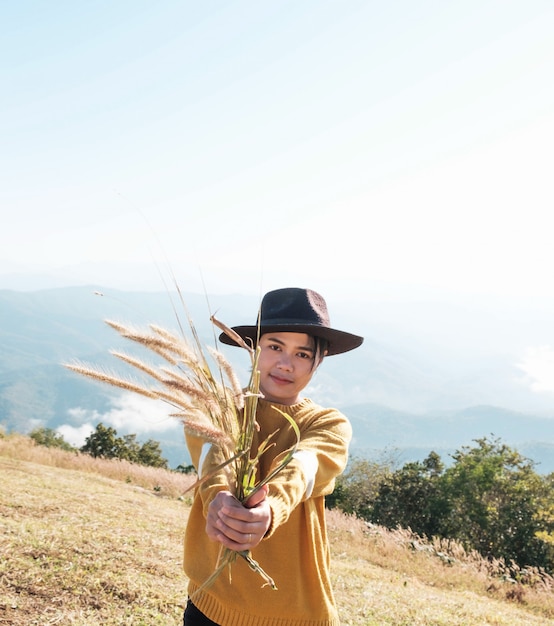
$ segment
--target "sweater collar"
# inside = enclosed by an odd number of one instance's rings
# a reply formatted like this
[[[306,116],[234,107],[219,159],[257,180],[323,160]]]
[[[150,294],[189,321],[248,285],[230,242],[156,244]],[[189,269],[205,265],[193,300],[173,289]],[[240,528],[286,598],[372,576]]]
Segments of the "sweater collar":
[[[273,408],[275,408],[287,414],[291,415],[296,413],[300,410],[314,403],[308,398],[303,398],[298,402],[292,405],[288,405],[280,404],[262,399],[258,401],[259,408],[263,410],[267,410]]]

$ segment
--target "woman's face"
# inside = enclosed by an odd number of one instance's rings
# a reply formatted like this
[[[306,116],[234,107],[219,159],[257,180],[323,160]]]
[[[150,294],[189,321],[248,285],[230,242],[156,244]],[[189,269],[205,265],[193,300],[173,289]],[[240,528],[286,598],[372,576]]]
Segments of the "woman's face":
[[[292,405],[299,401],[301,392],[309,383],[316,369],[314,362],[315,354],[315,347],[313,338],[304,333],[284,332],[275,332],[262,335],[259,341],[260,351],[258,366],[260,373],[260,388],[266,400],[285,405]]]

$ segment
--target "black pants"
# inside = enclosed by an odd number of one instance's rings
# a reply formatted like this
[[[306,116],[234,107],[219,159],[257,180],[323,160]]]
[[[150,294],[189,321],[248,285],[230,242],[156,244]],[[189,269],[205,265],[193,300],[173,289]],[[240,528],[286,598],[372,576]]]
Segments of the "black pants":
[[[214,622],[206,617],[189,599],[184,613],[184,626],[220,626]]]

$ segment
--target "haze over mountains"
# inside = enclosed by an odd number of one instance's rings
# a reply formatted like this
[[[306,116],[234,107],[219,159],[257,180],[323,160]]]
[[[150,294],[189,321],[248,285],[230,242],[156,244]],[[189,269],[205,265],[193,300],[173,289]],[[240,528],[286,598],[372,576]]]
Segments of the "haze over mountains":
[[[440,453],[446,463],[448,454],[476,438],[495,435],[538,463],[538,472],[554,472],[554,385],[539,384],[526,364],[530,351],[554,345],[552,308],[529,302],[507,305],[483,300],[478,308],[469,302],[384,299],[371,303],[330,303],[333,326],[364,335],[365,341],[360,350],[327,359],[314,378],[307,394],[322,404],[336,406],[348,415],[354,426],[353,454],[377,456],[393,450],[401,462],[424,458],[432,449]],[[175,329],[178,319],[187,328],[186,314],[176,294],[104,290],[100,285],[24,292],[0,290],[0,422],[6,429],[27,432],[38,425],[59,429],[67,440],[80,445],[98,421],[115,427],[119,434],[136,433],[139,440],[158,439],[172,467],[188,461],[179,424],[167,417],[167,407],[88,381],[65,369],[61,364],[76,359],[122,370],[108,350],[119,347],[134,348],[103,323],[106,318],[143,325],[153,322]],[[258,302],[256,297],[240,295],[201,295],[188,293],[183,295],[186,307],[204,343],[213,343],[213,330],[209,321],[210,312],[217,311],[218,317],[229,324],[253,323]],[[240,350],[224,347],[224,351],[246,381],[248,360]]]

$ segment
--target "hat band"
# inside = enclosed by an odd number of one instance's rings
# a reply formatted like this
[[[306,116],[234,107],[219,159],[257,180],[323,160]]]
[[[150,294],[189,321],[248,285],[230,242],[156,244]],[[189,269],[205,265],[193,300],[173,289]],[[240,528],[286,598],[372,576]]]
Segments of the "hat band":
[[[303,318],[304,319],[278,318],[276,319],[263,319],[260,323],[260,327],[267,326],[292,326],[296,325],[309,326],[314,326],[324,328],[329,328],[325,321],[320,319],[316,319],[312,320]]]

